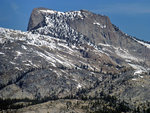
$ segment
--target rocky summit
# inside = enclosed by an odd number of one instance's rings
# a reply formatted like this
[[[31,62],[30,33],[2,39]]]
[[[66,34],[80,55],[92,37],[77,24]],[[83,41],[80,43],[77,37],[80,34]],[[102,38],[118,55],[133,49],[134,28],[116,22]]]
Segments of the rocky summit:
[[[3,112],[14,112],[22,113],[26,112],[53,113],[65,112],[70,113],[86,113],[90,112],[111,113],[132,112],[136,113],[150,110],[150,87],[149,89],[150,81],[150,46],[149,42],[142,41],[123,32],[117,27],[111,23],[110,19],[106,16],[90,12],[86,10],[63,12],[56,11],[44,8],[35,8],[32,12],[29,21],[27,32],[20,31],[2,28],[0,28],[0,110]]]

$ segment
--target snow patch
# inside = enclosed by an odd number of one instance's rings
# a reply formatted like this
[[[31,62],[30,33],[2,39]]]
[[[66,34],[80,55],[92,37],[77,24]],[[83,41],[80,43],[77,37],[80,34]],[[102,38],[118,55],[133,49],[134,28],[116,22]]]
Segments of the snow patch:
[[[40,52],[36,51],[37,54],[48,61],[49,62],[56,63],[56,61],[54,59],[47,55]]]
[[[16,51],[17,55],[18,56],[20,56],[24,53],[19,52],[21,51]]]
[[[23,70],[21,68],[17,67],[15,67],[15,69],[19,70]]]
[[[115,47],[111,45],[107,44],[99,43],[98,45],[106,47],[109,47],[110,49],[114,49],[116,54],[122,58],[126,60],[125,61],[129,62],[133,61],[140,62],[138,61],[143,61],[143,59],[139,58],[138,58],[130,54],[128,50],[120,48],[121,47]],[[104,49],[103,48],[104,52],[106,49],[107,48]],[[108,51],[108,48],[107,51],[109,52],[111,51]]]
[[[37,67],[39,67],[31,62],[33,61],[28,60],[27,62],[29,62],[32,66]]]
[[[22,45],[21,47],[26,50],[27,49],[26,46]]]
[[[135,81],[138,79],[134,78],[131,80]]]
[[[150,44],[137,40],[133,38],[135,40],[139,43],[145,46],[150,49]]]
[[[24,65],[28,66],[32,66],[29,64],[24,64]]]
[[[40,12],[52,14],[56,13],[58,11],[48,10],[39,10]]]
[[[17,64],[11,61],[9,62],[14,65]]]
[[[57,62],[58,63],[59,63],[67,67],[74,67],[74,65],[66,59],[65,58],[58,55],[56,56],[46,51],[44,52],[46,53],[43,53],[36,51],[37,54],[45,59],[52,64]],[[55,67],[56,67],[56,66],[55,65]]]
[[[143,72],[143,70],[136,70],[134,73],[134,75],[142,74]]]
[[[101,25],[100,23],[96,22],[93,23],[93,24],[101,27],[102,28],[106,28],[106,25]]]
[[[52,20],[49,18],[47,16],[45,20],[48,27],[54,27],[54,23],[53,20]]]
[[[100,27],[101,24],[96,22],[92,23],[95,25],[99,25]]]
[[[0,52],[0,55],[4,55],[6,53]]]
[[[109,47],[111,47],[111,45],[107,44],[99,43],[98,45]]]
[[[140,61],[144,61],[143,60],[133,56],[128,52],[128,50],[120,48],[115,48],[116,50],[115,49],[116,54],[122,58],[123,58],[127,61],[132,61],[130,60],[138,62]]]
[[[77,89],[81,88],[82,87],[80,83],[77,85]]]
[[[143,72],[147,72],[147,70],[143,67],[139,65],[128,63],[129,65],[135,69],[134,75],[139,75],[143,73]]]
[[[58,43],[58,46],[61,46],[59,47],[61,51],[64,47],[65,51],[64,51],[65,53],[67,49],[67,53],[73,54],[71,53],[73,53],[73,50],[68,46],[66,45],[68,44],[62,43]],[[62,47],[63,47],[63,48],[62,49]]]
[[[131,62],[133,62],[129,59],[124,60],[129,63]]]
[[[60,77],[63,75],[60,71],[57,70],[53,70],[54,74],[55,72],[57,76]]]
[[[139,76],[141,78],[145,78],[143,76]]]

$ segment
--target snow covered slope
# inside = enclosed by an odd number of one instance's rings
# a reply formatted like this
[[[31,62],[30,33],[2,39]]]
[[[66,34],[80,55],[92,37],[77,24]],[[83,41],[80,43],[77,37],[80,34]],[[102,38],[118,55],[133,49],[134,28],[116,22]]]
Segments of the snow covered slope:
[[[87,44],[74,45],[72,44],[68,45],[68,41],[60,39],[56,37],[47,36],[38,34],[33,34],[30,32],[23,32],[15,30],[0,28],[0,57],[1,55],[0,63],[1,63],[0,67],[1,77],[0,82],[1,86],[0,97],[7,98],[8,96],[12,98],[41,98],[45,96],[49,96],[52,95],[51,90],[54,90],[55,93],[56,94],[60,94],[62,96],[69,93],[70,88],[73,87],[76,93],[79,89],[83,87],[84,88],[88,87],[89,81],[87,80],[92,80],[91,85],[98,81],[102,81],[102,76],[93,71],[100,72],[99,65],[103,65],[101,66],[101,74],[108,73],[118,73],[122,72],[117,70],[116,65],[108,56],[91,45]],[[112,67],[111,68],[106,66],[111,63]],[[91,78],[85,78],[86,77],[93,77]],[[59,88],[59,90],[55,90],[55,89]],[[106,65],[103,66],[104,62]],[[7,90],[9,87],[10,91]],[[98,62],[93,62],[96,60]],[[83,70],[85,72],[83,75]],[[56,83],[51,82],[55,81]],[[108,72],[107,69],[108,68]]]

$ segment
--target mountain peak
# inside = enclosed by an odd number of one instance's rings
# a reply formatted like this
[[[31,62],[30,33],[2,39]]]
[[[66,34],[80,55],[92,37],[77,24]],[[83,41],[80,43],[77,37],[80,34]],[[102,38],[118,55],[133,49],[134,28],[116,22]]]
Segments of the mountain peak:
[[[9,98],[16,99],[21,99],[17,102],[21,103],[22,98],[25,106],[31,105],[31,103],[28,104],[24,99],[25,98],[40,100],[39,102],[46,99],[55,101],[61,99],[74,100],[75,98],[79,101],[85,97],[91,96],[90,103],[92,99],[99,99],[104,97],[104,93],[116,96],[119,100],[125,100],[131,105],[138,102],[140,104],[144,102],[143,106],[147,100],[150,101],[149,95],[150,93],[149,83],[150,79],[150,45],[125,34],[114,25],[112,25],[108,17],[90,12],[86,10],[61,12],[44,8],[35,8],[32,12],[28,27],[28,32],[24,32],[0,28],[0,98],[9,99]],[[13,105],[19,105],[18,103],[14,102]],[[4,107],[6,102],[4,100]],[[32,100],[31,102],[37,102]],[[76,105],[72,103],[72,105]]]
[[[29,21],[27,30],[30,31],[34,29],[36,29],[40,27],[42,27],[46,25],[45,22],[45,17],[48,16],[52,15],[56,15],[57,17],[61,15],[62,16],[69,17],[66,19],[70,19],[74,20],[76,17],[77,21],[79,18],[82,19],[88,17],[94,17],[94,15],[97,15],[87,10],[72,11],[64,12],[57,11],[45,8],[39,7],[41,8],[34,8],[31,14],[30,19]]]

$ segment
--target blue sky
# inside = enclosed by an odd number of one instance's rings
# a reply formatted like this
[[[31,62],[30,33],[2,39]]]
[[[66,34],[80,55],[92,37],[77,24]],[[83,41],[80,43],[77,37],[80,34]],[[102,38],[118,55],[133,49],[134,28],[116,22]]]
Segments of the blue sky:
[[[150,0],[73,0],[24,0],[0,0],[0,27],[1,27],[26,31],[28,23],[28,22],[32,9],[38,7],[45,7],[51,9],[53,9],[59,11],[64,11],[77,10],[84,9],[100,14],[108,15],[112,23],[119,27],[123,32],[128,33],[128,34],[147,41],[150,41]]]

